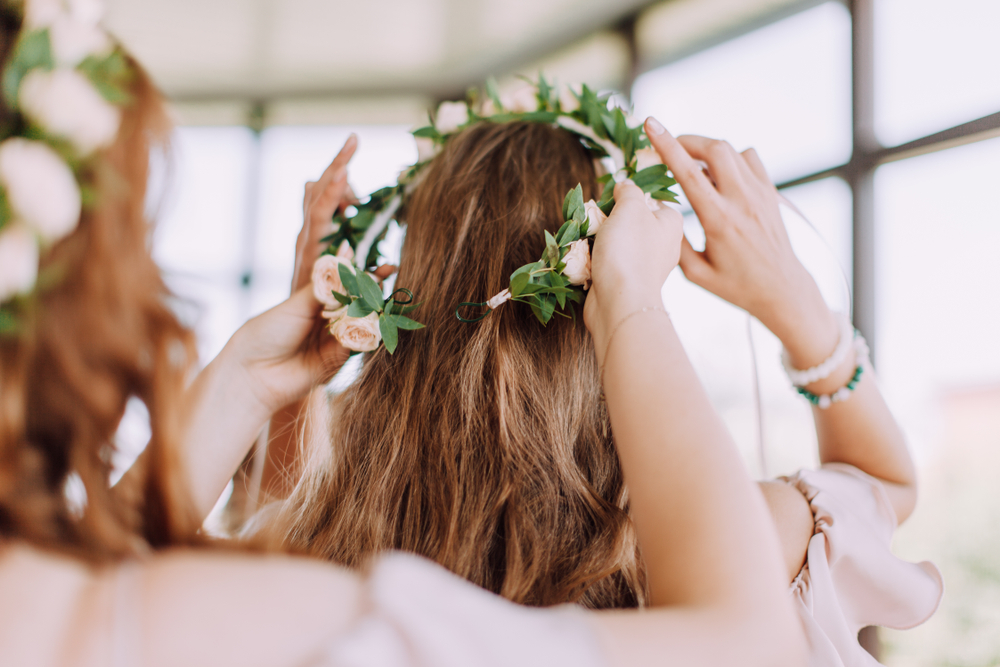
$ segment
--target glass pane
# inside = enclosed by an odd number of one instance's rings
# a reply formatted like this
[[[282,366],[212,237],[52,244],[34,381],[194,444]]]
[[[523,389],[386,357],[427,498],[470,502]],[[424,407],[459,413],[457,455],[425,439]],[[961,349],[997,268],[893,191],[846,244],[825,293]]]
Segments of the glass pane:
[[[271,127],[263,133],[261,149],[261,186],[256,243],[252,311],[260,312],[287,298],[293,268],[295,241],[302,224],[302,205],[305,182],[318,179],[352,131],[359,135],[359,147],[349,169],[349,181],[360,198],[377,189],[395,183],[402,168],[415,162],[417,157],[415,143],[408,126],[310,127]]]
[[[1000,21],[1000,3],[989,0],[952,0],[944,4],[938,0],[877,0],[876,5],[876,130],[879,140],[886,145],[896,145],[1000,110],[1000,79],[997,75],[997,65],[1000,61],[1000,42],[995,34]]]
[[[636,117],[655,115],[675,134],[691,133],[726,139],[738,148],[756,147],[774,180],[780,181],[847,162],[851,153],[850,16],[842,4],[830,2],[638,77],[632,92]]]
[[[896,536],[897,553],[914,560],[933,560],[942,570],[949,590],[938,613],[924,626],[902,633],[886,632],[889,665],[995,664],[1000,648],[997,626],[1000,604],[1000,513],[995,490],[1000,471],[1000,265],[996,258],[1000,243],[1000,215],[995,202],[995,179],[1000,170],[1000,138],[882,166],[876,175],[878,371],[884,392],[915,453],[921,480],[921,505]],[[933,183],[936,196],[926,196],[926,183]]]
[[[198,339],[200,359],[205,363],[215,356],[249,312],[241,280],[247,264],[245,242],[248,220],[249,186],[255,148],[252,131],[242,127],[217,128],[180,128],[175,132],[173,163],[169,166],[166,195],[158,213],[152,248],[153,256],[161,267],[169,285],[179,299],[177,308],[184,321],[195,329]]]
[[[852,209],[852,193],[846,182],[839,178],[829,178],[784,190],[782,194],[806,217],[801,219],[795,212],[782,209],[791,241],[797,255],[816,280],[828,303],[837,310],[847,312],[851,301],[849,291],[852,281],[853,252]]]
[[[781,342],[755,320],[750,321],[746,313],[687,281],[680,270],[672,273],[663,290],[663,297],[679,335],[706,390],[728,426],[750,470],[762,478],[791,473],[800,468],[816,464],[816,438],[809,406],[793,389],[780,363]],[[850,268],[851,192],[841,179],[832,178],[787,190],[783,192],[808,219],[808,223],[789,209],[781,209],[795,252],[817,281],[832,307],[842,311],[848,302],[843,275]],[[704,249],[704,235],[693,214],[685,217],[685,233],[696,249]],[[761,410],[758,418],[755,396],[754,360],[760,384]],[[763,461],[758,442],[763,442]]]

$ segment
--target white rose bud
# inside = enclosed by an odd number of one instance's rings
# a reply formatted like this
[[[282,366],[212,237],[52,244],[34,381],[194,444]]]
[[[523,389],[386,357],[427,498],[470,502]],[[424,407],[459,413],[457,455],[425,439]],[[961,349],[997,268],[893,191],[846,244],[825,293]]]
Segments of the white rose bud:
[[[560,87],[559,98],[560,108],[562,112],[569,113],[576,111],[580,108],[580,101],[574,93],[578,94],[582,94],[582,86],[575,84],[571,86],[564,85]]]
[[[45,143],[16,137],[5,140],[0,146],[0,184],[5,190],[9,204],[15,216],[30,227],[47,243],[58,241],[76,228],[81,214],[81,194],[73,173],[61,157]]]
[[[109,54],[113,46],[111,41],[105,32],[98,26],[75,20],[68,16],[61,16],[49,25],[49,33],[52,52],[57,65],[69,68],[74,68],[90,55],[103,56]]]
[[[521,113],[525,113],[537,111],[539,104],[536,86],[529,84],[524,84],[510,93],[502,99],[503,104],[506,110]]]
[[[380,314],[373,312],[362,318],[345,316],[336,321],[330,328],[332,335],[339,340],[342,345],[348,349],[361,352],[375,351],[379,346],[382,340],[378,320]]]
[[[438,145],[433,139],[426,137],[415,137],[418,154],[417,162],[420,163],[426,162],[436,156],[440,149]]]
[[[33,287],[37,278],[39,255],[37,241],[33,233],[24,224],[12,223],[0,230],[0,302],[4,302],[18,294],[28,293]]]
[[[582,285],[585,289],[589,289],[591,278],[591,258],[589,248],[589,243],[587,239],[581,239],[571,243],[568,252],[562,260],[566,264],[562,274],[574,285]]]
[[[662,164],[662,161],[656,151],[650,147],[640,149],[635,152],[637,163],[636,170],[641,171],[651,166]]]
[[[49,133],[68,140],[82,157],[111,144],[116,137],[121,119],[120,109],[105,100],[83,74],[73,69],[62,68],[51,71],[33,70],[23,78],[19,91],[19,105],[26,116]]]
[[[435,118],[435,128],[442,134],[450,134],[456,132],[462,126],[469,122],[469,112],[466,103],[462,102],[446,102],[441,103],[437,111]]]
[[[593,236],[601,227],[608,218],[597,204],[592,198],[590,201],[583,205],[583,209],[587,216],[587,236]]]
[[[342,305],[332,294],[333,290],[343,294],[347,293],[341,280],[339,270],[341,264],[345,264],[352,273],[355,273],[350,261],[336,256],[324,255],[317,259],[313,266],[312,275],[313,292],[316,299],[326,306],[325,310],[338,310]]]

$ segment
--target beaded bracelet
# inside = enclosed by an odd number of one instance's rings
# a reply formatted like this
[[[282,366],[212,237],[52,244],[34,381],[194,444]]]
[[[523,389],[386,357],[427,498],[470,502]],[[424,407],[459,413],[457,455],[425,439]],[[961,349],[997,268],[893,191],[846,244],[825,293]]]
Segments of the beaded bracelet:
[[[855,335],[852,342],[856,355],[856,367],[853,375],[846,385],[832,394],[818,395],[802,387],[796,387],[797,392],[804,397],[811,403],[821,409],[827,409],[834,403],[848,400],[859,382],[869,355],[869,349],[864,338],[859,332],[855,331]]]
[[[799,370],[792,367],[790,357],[786,349],[782,351],[782,363],[793,385],[799,387],[808,385],[825,379],[831,375],[836,369],[840,367],[852,347],[855,331],[847,317],[837,312],[837,318],[840,325],[840,337],[836,348],[830,356],[819,365],[805,370]]]

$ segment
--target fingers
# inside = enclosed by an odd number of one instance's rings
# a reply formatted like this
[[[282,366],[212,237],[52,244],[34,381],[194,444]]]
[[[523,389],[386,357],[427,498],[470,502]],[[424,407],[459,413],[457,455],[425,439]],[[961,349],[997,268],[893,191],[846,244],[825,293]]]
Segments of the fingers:
[[[692,135],[679,136],[677,140],[692,158],[704,161],[708,166],[712,179],[717,183],[719,191],[725,194],[738,191],[743,187],[745,163],[728,142]]]
[[[703,253],[696,251],[691,245],[685,236],[682,241],[679,265],[688,280],[695,284],[707,289],[706,285],[709,281],[713,270],[711,265]]]
[[[696,209],[700,206],[710,205],[717,199],[717,192],[697,161],[691,157],[682,145],[654,118],[650,117],[646,122],[646,133],[652,145],[683,189],[688,198]]]
[[[744,151],[741,154],[748,167],[753,174],[766,183],[771,184],[772,182],[765,168],[754,148],[749,148]]]
[[[352,133],[348,138],[341,150],[324,172],[317,182],[317,192],[323,192],[331,181],[335,180],[340,174],[346,175],[347,166],[356,151],[358,143],[357,136]]]
[[[398,270],[397,266],[389,264],[385,264],[376,268],[374,275],[380,280],[384,280],[396,273]]]

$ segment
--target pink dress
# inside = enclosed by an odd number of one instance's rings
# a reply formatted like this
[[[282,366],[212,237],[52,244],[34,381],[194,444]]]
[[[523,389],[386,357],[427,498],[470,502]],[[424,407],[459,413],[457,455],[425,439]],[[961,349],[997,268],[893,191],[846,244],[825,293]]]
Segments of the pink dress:
[[[809,666],[814,667],[854,667],[878,665],[877,661],[859,645],[857,635],[861,628],[872,625],[907,630],[926,621],[936,610],[943,594],[943,582],[939,570],[930,562],[910,563],[895,557],[889,548],[897,525],[896,517],[882,484],[874,478],[847,464],[827,464],[818,470],[804,470],[783,480],[798,489],[808,500],[814,516],[815,530],[808,547],[806,564],[792,583],[790,591],[804,628],[809,648]]]

